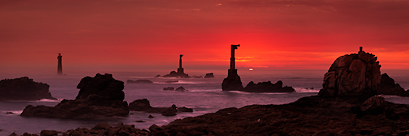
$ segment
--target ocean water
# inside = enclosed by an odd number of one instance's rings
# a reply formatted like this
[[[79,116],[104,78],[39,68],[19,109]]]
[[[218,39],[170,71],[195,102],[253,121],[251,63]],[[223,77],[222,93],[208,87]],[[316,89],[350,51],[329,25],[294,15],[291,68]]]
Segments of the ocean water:
[[[14,132],[21,135],[25,132],[38,134],[42,130],[53,130],[64,131],[81,127],[91,128],[100,122],[104,122],[112,125],[117,123],[132,124],[141,129],[146,129],[153,124],[164,125],[176,119],[201,115],[214,112],[220,109],[231,107],[235,107],[239,108],[247,105],[258,104],[284,104],[289,103],[306,96],[317,95],[322,85],[323,76],[326,71],[319,70],[303,71],[291,70],[270,72],[262,71],[244,71],[238,74],[240,75],[244,86],[250,81],[260,82],[265,81],[277,82],[278,80],[282,80],[285,86],[291,86],[295,88],[296,93],[250,93],[234,91],[227,92],[221,91],[221,84],[223,80],[227,75],[227,69],[225,74],[224,72],[215,73],[215,78],[162,78],[153,78],[158,73],[152,72],[110,72],[114,78],[125,82],[125,99],[129,103],[137,99],[147,98],[153,107],[168,107],[174,104],[179,107],[186,107],[193,108],[194,113],[178,113],[178,115],[171,117],[165,117],[159,114],[132,111],[128,117],[124,117],[110,118],[97,120],[59,119],[24,117],[18,116],[27,105],[41,105],[54,106],[64,99],[74,99],[79,91],[76,87],[79,82],[83,77],[88,76],[94,77],[96,73],[88,72],[69,74],[63,76],[38,74],[27,75],[36,82],[41,82],[49,84],[51,95],[59,100],[49,100],[45,99],[36,101],[4,101],[0,102],[0,135],[8,135]],[[388,74],[392,77],[407,90],[409,86],[408,78],[397,72],[394,74]],[[392,102],[409,104],[409,100],[407,98],[395,96],[384,96],[387,100]],[[126,83],[129,78],[131,80],[144,79],[152,80],[155,84],[130,84]],[[170,91],[164,91],[163,88],[168,87],[179,87],[182,86],[189,91],[184,92]],[[11,75],[3,74],[1,79],[22,77],[26,75]],[[204,76],[204,72],[193,72],[189,75],[195,75]],[[166,83],[166,81],[177,81],[173,83]],[[155,116],[152,119],[148,118],[149,115]],[[14,114],[5,114],[9,112]]]

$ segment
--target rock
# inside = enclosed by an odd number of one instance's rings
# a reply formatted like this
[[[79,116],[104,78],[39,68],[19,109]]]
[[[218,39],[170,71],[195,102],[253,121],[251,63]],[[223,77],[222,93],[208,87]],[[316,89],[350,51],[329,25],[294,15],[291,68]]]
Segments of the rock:
[[[150,102],[146,99],[140,99],[136,100],[130,103],[129,106],[129,110],[134,111],[146,111],[152,109],[151,105],[150,107]]]
[[[53,107],[43,106],[42,105],[36,106],[29,105],[25,108],[21,114],[21,116],[30,117],[36,117],[59,118],[76,118],[83,119],[96,118],[100,118],[118,116],[128,116],[129,112],[127,101],[123,101],[124,97],[124,93],[122,90],[124,86],[123,82],[113,79],[111,74],[104,74],[106,75],[97,74],[94,78],[88,77],[83,78],[79,84],[78,84],[77,88],[81,89],[75,100],[62,100],[60,103]]]
[[[140,123],[147,122],[142,120],[138,120],[134,122]]]
[[[116,80],[112,77],[112,74],[108,74],[102,75],[98,73],[94,78],[90,77],[87,77],[83,78],[77,86],[78,90],[79,88],[80,90],[76,98],[77,99],[87,99],[90,94],[96,94],[105,98],[103,99],[110,100],[118,100],[122,101],[124,98],[124,92],[122,91],[124,88],[124,84],[122,81]]]
[[[186,91],[188,90],[184,90],[186,89],[181,86],[177,88],[176,87],[175,91],[183,91],[181,92]]]
[[[385,109],[385,98],[381,96],[372,96],[364,102],[361,106],[361,111],[366,112],[366,114],[374,114],[374,115],[383,113]]]
[[[172,90],[173,92],[174,88],[175,87],[167,87],[162,90]]]
[[[5,79],[0,81],[0,101],[9,100],[31,100],[50,99],[54,99],[49,91],[49,85],[44,83],[35,82],[31,79],[27,77],[20,77],[22,78],[9,79]]]
[[[395,84],[395,81],[391,78],[385,73],[381,75],[381,81],[379,87],[378,91],[377,89],[377,94],[392,95],[405,96],[409,96],[409,93],[402,88],[399,84]]]
[[[193,108],[191,111],[189,108],[183,107],[178,110],[178,108],[174,105],[173,105],[170,107],[152,107],[147,99],[139,99],[134,101],[129,104],[129,110],[134,111],[144,111],[150,113],[160,113],[164,116],[174,116],[178,113],[176,112],[193,112]],[[152,117],[153,119],[153,116]]]
[[[213,73],[206,73],[205,77],[203,78],[214,78],[214,77]]]
[[[149,115],[148,118],[155,118],[151,115]]]
[[[282,87],[283,84],[282,81],[277,81],[277,83],[273,84],[270,81],[266,82],[260,82],[256,84],[252,81],[248,83],[248,85],[241,91],[252,92],[295,92],[295,90],[291,87],[286,87],[288,86]]]
[[[158,75],[155,76],[155,78],[160,77],[162,76],[158,74]]]
[[[59,133],[62,133],[54,130],[42,130],[40,134],[40,136],[55,136]]]
[[[233,73],[228,75],[229,76],[225,78],[222,83],[222,90],[225,91],[235,91],[242,90],[243,88],[243,86],[239,75],[237,75],[237,70],[236,70],[234,75],[234,71]],[[231,70],[229,68],[229,74]]]
[[[204,78],[201,76],[193,76],[190,78]]]
[[[168,136],[170,135],[166,132],[160,127],[155,124],[154,124],[150,126],[149,129],[151,133],[151,135],[156,136]]]
[[[102,130],[107,130],[111,128],[111,126],[105,123],[100,123],[98,124],[91,129],[95,130],[99,130],[104,129]]]
[[[362,96],[364,95],[371,96],[375,95],[378,88],[381,80],[380,67],[379,63],[374,55],[361,51],[357,54],[344,55],[336,59],[324,77],[323,89],[320,90],[319,95],[324,97],[347,96]]]
[[[138,80],[127,80],[127,83],[134,83],[147,84],[153,84],[153,82],[149,80],[140,79]]]
[[[187,74],[180,72],[179,73],[175,71],[171,71],[169,74],[162,76],[165,77],[172,77],[185,78],[189,78],[191,77]]]
[[[15,114],[12,112],[7,112],[4,114]]]

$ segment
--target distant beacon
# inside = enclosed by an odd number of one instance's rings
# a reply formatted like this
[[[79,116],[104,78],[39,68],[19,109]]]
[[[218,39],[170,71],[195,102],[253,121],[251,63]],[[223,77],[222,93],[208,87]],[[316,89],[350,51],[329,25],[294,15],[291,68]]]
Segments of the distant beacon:
[[[58,61],[58,65],[57,72],[58,75],[62,75],[62,57],[60,53],[59,54],[58,58],[57,56]]]

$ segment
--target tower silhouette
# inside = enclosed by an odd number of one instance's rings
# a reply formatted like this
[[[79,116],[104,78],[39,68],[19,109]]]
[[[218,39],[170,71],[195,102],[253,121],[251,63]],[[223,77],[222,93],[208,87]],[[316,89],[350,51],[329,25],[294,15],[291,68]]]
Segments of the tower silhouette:
[[[58,61],[58,65],[57,72],[58,75],[62,75],[62,57],[60,53],[59,54],[58,58],[57,56]]]

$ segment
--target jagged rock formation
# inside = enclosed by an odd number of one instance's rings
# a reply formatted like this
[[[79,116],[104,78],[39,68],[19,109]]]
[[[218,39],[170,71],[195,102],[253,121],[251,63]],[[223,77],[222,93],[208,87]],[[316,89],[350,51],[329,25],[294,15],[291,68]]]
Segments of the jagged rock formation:
[[[381,77],[381,81],[379,87],[377,91],[377,94],[392,95],[405,96],[409,96],[409,92],[405,91],[399,84],[395,83],[394,79],[390,78],[385,72]]]
[[[134,111],[144,111],[150,113],[160,113],[164,116],[173,116],[177,115],[178,112],[193,112],[193,109],[184,107],[176,107],[176,105],[172,105],[171,107],[152,107],[147,99],[139,99],[134,101],[129,104],[129,110]]]
[[[295,92],[294,88],[290,87],[287,86],[283,87],[283,84],[281,80],[279,81],[276,82],[278,83],[272,84],[271,81],[265,82],[260,82],[256,84],[252,81],[248,83],[248,85],[241,91],[252,92]]]
[[[205,77],[203,78],[214,78],[214,77],[213,73],[206,73]]]
[[[381,81],[380,66],[376,56],[371,54],[361,51],[357,54],[345,55],[337,58],[328,71],[324,77],[323,89],[320,90],[319,95],[322,96],[327,96],[331,97],[336,96],[355,96],[368,95],[370,96],[376,94],[376,90],[377,90]]]
[[[152,84],[153,82],[149,80],[141,79],[137,79],[139,80],[127,80],[127,83],[137,83],[148,84]]]
[[[37,106],[28,105],[21,114],[21,116],[30,117],[36,117],[59,118],[97,118],[117,116],[128,116],[129,113],[127,101],[123,101],[124,97],[124,92],[122,91],[124,88],[124,82],[114,79],[111,74],[104,74],[106,75],[97,74],[94,78],[90,77],[86,77],[81,80],[77,87],[80,90],[75,100],[65,100],[65,99],[55,106],[54,107],[42,106],[43,105]]]
[[[49,87],[50,87],[48,84],[35,82],[31,79],[27,77],[20,77],[22,78],[9,79],[5,79],[0,81],[0,101],[7,100],[31,100],[50,99],[54,99],[49,91]]]

